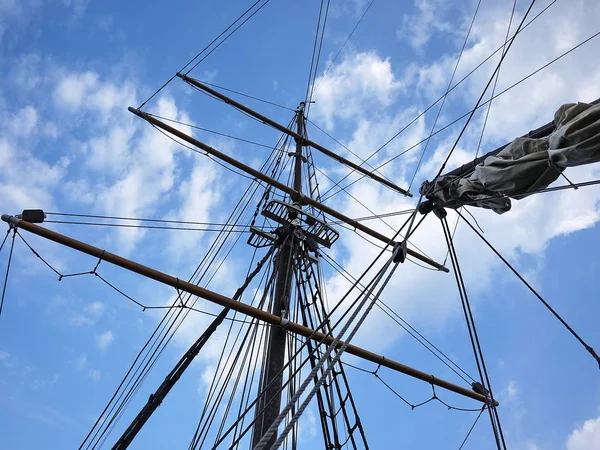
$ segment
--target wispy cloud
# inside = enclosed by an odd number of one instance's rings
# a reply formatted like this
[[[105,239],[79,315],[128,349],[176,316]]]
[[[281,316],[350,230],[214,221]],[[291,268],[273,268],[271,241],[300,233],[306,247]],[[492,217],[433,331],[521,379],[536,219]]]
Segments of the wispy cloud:
[[[103,351],[105,351],[113,341],[114,337],[112,332],[113,331],[109,330],[97,336],[96,340],[98,348]]]

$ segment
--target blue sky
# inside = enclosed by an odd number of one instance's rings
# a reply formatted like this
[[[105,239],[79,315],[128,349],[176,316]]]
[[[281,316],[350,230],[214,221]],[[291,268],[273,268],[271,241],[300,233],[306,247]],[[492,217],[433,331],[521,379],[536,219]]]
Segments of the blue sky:
[[[160,4],[82,0],[0,0],[0,211],[13,214],[36,206],[47,211],[222,222],[249,181],[168,140],[126,110],[139,105],[249,5],[174,1]],[[160,319],[160,314],[138,308],[91,275],[58,280],[18,239],[0,323],[0,449],[77,448],[133,359]],[[447,86],[476,5],[475,1],[448,3],[435,0],[400,2],[377,0],[336,61],[331,61],[368,4],[367,0],[333,1],[330,8],[310,119],[364,159],[437,98]],[[456,240],[503,423],[510,448],[528,450],[600,448],[600,388],[596,364],[584,350],[466,227],[459,226]],[[600,189],[593,187],[536,196],[513,203],[513,210],[503,216],[472,210],[487,236],[593,347],[600,348],[598,266]],[[319,3],[272,1],[190,75],[293,108],[304,99]],[[599,94],[598,43],[595,39],[494,101],[480,150],[484,152],[549,121],[561,103],[594,100]],[[477,414],[451,411],[436,402],[412,411],[371,375],[347,369],[371,448],[458,448]],[[476,371],[452,276],[406,264],[399,269],[383,299],[474,376]],[[599,5],[591,0],[557,1],[517,38],[501,70],[497,93],[598,31]],[[212,233],[74,226],[48,223],[48,227],[186,279],[210,246]],[[130,448],[181,448],[189,444],[223,337],[218,333]],[[175,80],[146,106],[147,111],[273,146],[280,135]],[[359,345],[454,382],[465,384],[382,314],[374,310],[356,340]],[[503,43],[513,2],[483,1],[455,77],[456,82]],[[210,319],[200,315],[188,316],[109,439],[109,445]],[[98,273],[146,305],[164,305],[174,297],[174,291],[102,263]],[[436,126],[436,130],[473,107],[493,69],[494,60],[484,65],[449,95]],[[353,233],[341,230],[341,239],[329,253],[356,277],[378,250]],[[22,232],[27,241],[63,274],[91,270],[97,261]],[[377,214],[409,208],[414,202],[364,180],[351,186],[351,194]],[[460,130],[461,122],[432,138],[411,190],[436,172]],[[208,287],[231,296],[247,271],[250,252],[241,244]],[[436,106],[379,153],[374,163],[381,163],[428,136],[438,111]],[[257,168],[268,156],[267,150],[196,130],[193,135]],[[445,258],[444,240],[437,220],[429,217],[411,242],[439,262]],[[467,161],[474,155],[485,119],[478,113],[452,156],[449,168]],[[423,149],[421,145],[383,169],[398,185],[408,187]],[[431,387],[388,370],[381,376],[414,404],[429,397]],[[465,448],[494,448],[489,420],[483,415]],[[342,192],[327,203],[353,218],[372,214]],[[313,416],[301,424],[301,448],[321,448]],[[348,284],[325,264],[328,299],[340,298]],[[245,99],[241,101],[286,124],[293,112]],[[348,171],[315,153],[315,162],[331,179],[338,180]],[[352,159],[357,159],[309,123],[309,137]],[[599,165],[566,171],[572,181],[598,179]],[[443,391],[439,395],[450,404],[472,408],[474,403]],[[519,0],[513,31],[529,3]],[[370,220],[370,227],[391,234],[386,224]],[[0,253],[0,273],[5,273],[7,248]],[[531,18],[551,2],[547,0],[535,5]],[[401,224],[401,217],[388,219],[391,229]],[[320,176],[322,191],[332,183]],[[219,311],[204,301],[203,310]]]

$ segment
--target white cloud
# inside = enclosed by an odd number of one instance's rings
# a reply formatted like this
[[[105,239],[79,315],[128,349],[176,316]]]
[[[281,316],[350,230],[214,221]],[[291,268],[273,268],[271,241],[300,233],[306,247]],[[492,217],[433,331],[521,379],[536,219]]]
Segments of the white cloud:
[[[97,336],[96,341],[98,346],[100,350],[105,351],[112,342],[113,342],[114,338],[113,334],[111,330],[109,330]]]
[[[70,323],[75,326],[89,326],[95,324],[98,320],[104,313],[105,305],[102,301],[95,301],[91,303],[84,306],[83,311],[72,316],[70,320]]]
[[[600,449],[600,417],[596,417],[598,418],[586,420],[580,428],[574,429],[572,433],[570,434],[566,443],[566,450],[595,450]]]
[[[375,114],[383,108],[390,106],[403,87],[402,82],[396,78],[392,70],[390,60],[380,58],[374,51],[364,53],[356,53],[344,59],[341,63],[334,65],[326,75],[318,77],[315,83],[318,87],[314,93],[314,99],[316,103],[312,110],[314,117],[324,122],[327,129],[333,129],[335,119],[350,119]]]
[[[518,385],[516,380],[510,380],[504,392],[503,391],[504,401],[509,403],[513,401],[517,398],[519,394],[519,390]]]
[[[101,373],[100,371],[96,369],[93,369],[88,372],[88,376],[95,382],[98,382],[101,378]]]
[[[420,50],[428,43],[434,34],[443,32],[448,33],[453,31],[452,25],[448,22],[441,19],[444,15],[448,7],[446,2],[442,0],[415,0],[414,4],[417,10],[415,14],[404,14],[402,21],[402,26],[398,29],[397,34],[399,39],[407,41],[413,49]]]
[[[62,79],[54,90],[53,97],[56,106],[63,109],[71,112],[75,112],[81,107],[83,102],[97,85],[98,81],[98,74],[91,72],[87,72],[79,74],[75,73],[68,75]]]

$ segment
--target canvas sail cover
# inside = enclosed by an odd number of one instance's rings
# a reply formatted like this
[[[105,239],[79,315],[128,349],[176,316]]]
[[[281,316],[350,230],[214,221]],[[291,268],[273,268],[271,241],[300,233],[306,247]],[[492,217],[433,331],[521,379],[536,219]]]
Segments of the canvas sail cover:
[[[539,138],[525,137],[517,138],[495,154],[490,154],[465,175],[443,175],[430,182],[425,182],[421,188],[421,192],[438,206],[456,208],[466,204],[491,209],[500,214],[510,210],[511,204],[510,198],[521,199],[538,190],[546,187],[556,180],[566,168],[600,161],[600,104],[582,103],[571,103],[563,105],[556,111],[554,118],[555,130],[547,136]]]

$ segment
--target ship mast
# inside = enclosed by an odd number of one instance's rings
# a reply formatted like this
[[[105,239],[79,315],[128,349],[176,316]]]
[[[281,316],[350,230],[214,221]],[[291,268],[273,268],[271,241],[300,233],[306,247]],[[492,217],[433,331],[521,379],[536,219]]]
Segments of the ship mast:
[[[266,358],[263,362],[261,378],[261,392],[266,389],[257,406],[256,413],[257,419],[254,426],[252,438],[252,448],[257,444],[279,414],[280,409],[284,363],[286,347],[286,330],[278,326],[270,326],[266,352]],[[276,277],[275,292],[270,313],[284,318],[289,315],[292,284],[293,266],[292,262],[298,243],[294,235],[295,226],[298,222],[296,210],[289,210],[288,215],[289,225],[280,227],[280,241],[272,245],[279,247],[276,258]],[[304,102],[301,102],[296,112],[297,133],[301,136],[296,139],[296,150],[294,154],[294,168],[293,187],[295,191],[302,193],[302,178],[304,121]],[[269,442],[268,447],[269,449],[277,436],[273,436]],[[296,207],[302,207],[298,203]]]

